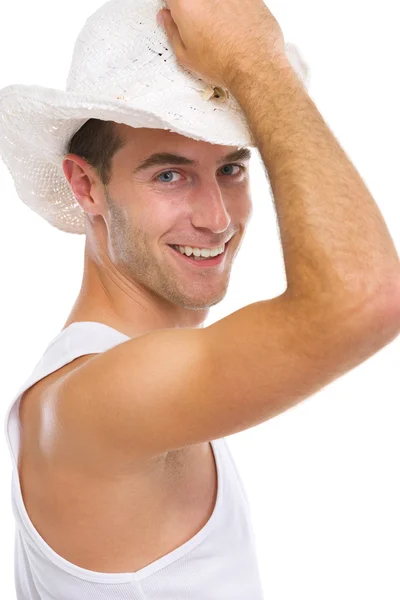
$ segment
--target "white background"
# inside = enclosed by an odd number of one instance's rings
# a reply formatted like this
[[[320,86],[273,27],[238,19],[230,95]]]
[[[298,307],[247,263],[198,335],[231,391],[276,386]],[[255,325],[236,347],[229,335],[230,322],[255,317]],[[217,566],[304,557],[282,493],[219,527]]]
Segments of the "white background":
[[[399,486],[400,430],[400,337],[364,363],[295,407],[268,422],[227,438],[250,498],[262,580],[266,598],[273,600],[396,600],[400,599],[400,490]],[[311,68],[310,95],[371,191],[387,223],[396,246],[400,252],[400,197],[398,184],[400,123],[398,112],[400,101],[398,82],[400,52],[396,3],[387,0],[377,3],[341,0],[331,3],[308,0],[269,1],[268,5],[282,26],[286,40],[296,43]],[[1,364],[0,391],[3,414],[49,343],[63,325],[79,292],[83,265],[84,236],[71,235],[55,229],[24,205],[16,193],[10,174],[0,160],[1,238],[0,354]],[[34,84],[64,89],[75,40],[87,17],[102,4],[94,0],[61,2],[22,0],[0,8],[0,88],[15,83]],[[211,311],[206,326],[249,303],[279,295],[286,287],[284,264],[273,204],[256,154],[252,166],[254,214],[233,271],[230,288],[225,300]],[[1,598],[14,599],[13,566],[14,525],[10,499],[11,462],[4,438],[0,444],[0,471],[2,479],[0,499],[0,550]]]

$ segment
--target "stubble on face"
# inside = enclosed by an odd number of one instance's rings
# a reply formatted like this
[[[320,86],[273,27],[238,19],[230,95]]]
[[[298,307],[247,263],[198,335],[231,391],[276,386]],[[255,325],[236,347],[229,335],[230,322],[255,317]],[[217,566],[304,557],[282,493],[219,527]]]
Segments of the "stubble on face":
[[[129,213],[114,200],[105,185],[105,195],[109,211],[108,228],[109,235],[108,250],[111,259],[116,268],[122,272],[127,279],[145,287],[148,292],[180,307],[193,310],[203,310],[211,307],[221,302],[226,295],[229,279],[226,273],[222,274],[218,289],[210,290],[207,286],[208,273],[204,273],[204,278],[199,277],[191,286],[190,293],[185,286],[185,279],[179,277],[179,266],[174,269],[172,261],[162,254],[171,251],[166,247],[156,255],[147,231],[135,226]]]

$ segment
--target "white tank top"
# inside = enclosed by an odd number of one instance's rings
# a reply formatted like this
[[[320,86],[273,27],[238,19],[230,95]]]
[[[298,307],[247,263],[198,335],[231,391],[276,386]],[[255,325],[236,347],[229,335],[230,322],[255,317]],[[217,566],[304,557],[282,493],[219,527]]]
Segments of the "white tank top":
[[[18,600],[262,600],[263,596],[257,561],[255,542],[248,499],[235,463],[224,438],[211,441],[218,473],[218,489],[216,503],[211,517],[202,529],[184,544],[136,572],[126,573],[103,573],[84,569],[70,562],[55,552],[38,533],[30,519],[23,502],[18,471],[18,460],[20,441],[19,403],[23,393],[38,381],[80,356],[103,352],[129,339],[126,335],[102,323],[87,321],[73,323],[58,334],[48,346],[29,378],[23,385],[7,410],[5,422],[5,433],[13,464],[12,483],[12,507],[15,519],[14,577]]]

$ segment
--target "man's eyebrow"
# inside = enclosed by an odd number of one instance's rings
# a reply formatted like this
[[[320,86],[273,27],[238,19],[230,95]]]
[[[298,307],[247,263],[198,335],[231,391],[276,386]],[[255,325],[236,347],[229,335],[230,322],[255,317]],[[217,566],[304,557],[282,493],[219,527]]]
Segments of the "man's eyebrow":
[[[141,161],[138,166],[134,169],[133,174],[143,170],[154,166],[168,164],[197,166],[197,162],[182,156],[170,153],[156,153]],[[252,155],[250,150],[247,148],[241,148],[230,153],[218,161],[218,164],[220,164],[232,161],[246,160],[250,160]]]

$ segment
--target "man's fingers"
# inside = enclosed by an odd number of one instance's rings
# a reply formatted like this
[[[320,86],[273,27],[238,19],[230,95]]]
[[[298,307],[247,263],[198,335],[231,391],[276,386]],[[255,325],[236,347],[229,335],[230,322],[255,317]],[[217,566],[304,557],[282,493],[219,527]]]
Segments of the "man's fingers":
[[[166,9],[162,9],[157,15],[157,21],[160,25],[164,27],[168,38],[172,46],[174,51],[177,56],[182,56],[182,52],[185,48],[179,33],[178,27],[172,17],[170,10]]]
[[[164,14],[165,10],[163,9],[158,12],[156,18],[158,24],[162,27],[164,26]]]

